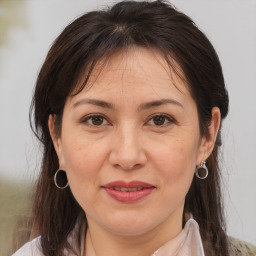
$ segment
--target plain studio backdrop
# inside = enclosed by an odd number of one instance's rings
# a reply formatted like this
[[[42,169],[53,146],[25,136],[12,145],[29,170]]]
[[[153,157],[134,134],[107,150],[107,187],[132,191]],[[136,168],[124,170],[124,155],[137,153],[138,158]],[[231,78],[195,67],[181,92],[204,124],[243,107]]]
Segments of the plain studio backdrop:
[[[256,1],[244,0],[237,1],[233,0],[228,1],[222,0],[217,1],[203,0],[175,0],[171,2],[180,10],[190,16],[208,37],[214,46],[222,63],[225,79],[230,97],[230,110],[228,118],[224,122],[224,128],[222,136],[224,157],[221,162],[224,181],[224,187],[228,228],[228,234],[233,236],[256,244],[256,131],[256,8]],[[113,3],[113,1],[61,0],[35,0],[31,1],[21,0],[0,0],[0,7],[0,112],[0,178],[14,181],[19,180],[32,181],[36,179],[40,165],[40,149],[29,127],[28,113],[33,89],[37,75],[52,42],[65,26],[82,13]]]

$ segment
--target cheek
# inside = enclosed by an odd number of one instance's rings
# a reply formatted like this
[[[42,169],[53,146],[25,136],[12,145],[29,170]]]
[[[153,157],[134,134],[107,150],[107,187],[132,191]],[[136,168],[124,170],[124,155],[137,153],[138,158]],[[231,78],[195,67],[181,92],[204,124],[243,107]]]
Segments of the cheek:
[[[159,208],[163,207],[165,214],[170,214],[180,207],[184,204],[186,195],[191,185],[194,175],[195,167],[196,155],[192,149],[188,151],[188,148],[180,147],[172,147],[167,150],[162,151],[164,152],[159,151],[155,156],[157,160],[155,162],[156,166],[154,167],[158,172],[159,177],[160,175],[159,184],[160,188],[159,190],[160,194],[161,202],[159,200]]]
[[[179,190],[188,189],[191,183],[194,173],[196,165],[197,154],[198,150],[198,140],[194,139],[190,137],[190,139],[182,138],[184,139],[172,141],[172,143],[167,143],[159,145],[154,147],[154,151],[152,155],[155,170],[158,170],[161,177],[162,186],[168,189],[174,188]]]
[[[72,192],[74,196],[80,205],[85,209],[84,204],[93,203],[95,192],[100,186],[99,173],[104,162],[104,156],[103,148],[98,146],[96,143],[91,143],[85,140],[80,136],[73,136],[69,138],[66,136],[63,142],[63,150],[64,167],[67,174],[69,185]]]
[[[97,143],[88,136],[86,137],[83,130],[78,127],[74,127],[70,124],[66,123],[67,124],[63,124],[62,137],[62,143],[63,161],[67,172],[73,173],[78,176],[86,174],[91,175],[89,174],[93,173],[97,166],[100,165],[100,158],[97,158],[100,154],[101,149],[99,148]]]
[[[102,153],[97,147],[79,142],[78,143],[72,142],[74,143],[70,143],[68,147],[65,147],[65,149],[63,152],[64,159],[65,163],[65,167],[68,174],[73,177],[79,179],[93,179],[93,177],[97,175],[96,174],[100,168],[102,164],[102,157],[99,156],[103,154]]]

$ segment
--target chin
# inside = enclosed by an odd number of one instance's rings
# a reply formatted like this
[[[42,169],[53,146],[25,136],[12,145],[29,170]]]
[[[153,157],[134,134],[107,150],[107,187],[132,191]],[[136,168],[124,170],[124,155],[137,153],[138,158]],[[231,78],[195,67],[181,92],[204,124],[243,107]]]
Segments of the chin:
[[[110,232],[119,236],[124,236],[128,237],[135,236],[139,236],[144,234],[150,231],[152,228],[148,226],[128,226],[128,223],[127,226],[125,226],[119,227],[121,226],[115,227],[110,227],[109,230]]]
[[[152,218],[147,220],[142,216],[140,219],[136,214],[135,217],[127,216],[123,216],[119,218],[115,218],[111,221],[107,223],[104,221],[105,223],[103,224],[107,230],[114,234],[121,236],[138,236],[144,234],[153,229],[160,223],[156,223],[152,222]]]

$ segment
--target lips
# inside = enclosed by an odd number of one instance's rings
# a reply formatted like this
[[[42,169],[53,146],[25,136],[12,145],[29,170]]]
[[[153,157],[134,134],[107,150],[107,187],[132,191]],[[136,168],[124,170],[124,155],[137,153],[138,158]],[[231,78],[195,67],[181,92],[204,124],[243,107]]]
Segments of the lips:
[[[136,187],[132,188],[122,187],[112,187],[109,189],[111,189],[124,192],[132,192],[139,191],[145,188],[141,187]]]
[[[126,203],[130,203],[139,201],[148,196],[156,187],[151,184],[139,181],[133,181],[128,183],[123,181],[116,181],[107,184],[101,187],[107,192],[107,193],[110,197],[120,202]]]

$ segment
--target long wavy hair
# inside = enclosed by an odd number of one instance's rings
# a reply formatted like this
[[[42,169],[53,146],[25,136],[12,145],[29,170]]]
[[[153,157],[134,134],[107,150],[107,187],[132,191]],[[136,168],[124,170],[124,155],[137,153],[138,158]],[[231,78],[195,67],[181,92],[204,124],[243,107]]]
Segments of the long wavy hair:
[[[220,109],[222,119],[226,117],[228,110],[228,96],[219,59],[211,43],[190,18],[165,1],[144,2],[124,1],[116,4],[104,10],[86,13],[68,25],[54,42],[47,56],[38,76],[31,108],[31,125],[34,132],[42,144],[43,148],[43,155],[40,175],[37,182],[33,200],[32,223],[32,236],[40,235],[42,250],[45,256],[61,256],[64,250],[72,250],[67,238],[77,221],[84,212],[73,196],[70,189],[60,190],[54,185],[53,178],[59,163],[50,135],[48,127],[48,119],[51,114],[55,116],[55,127],[57,134],[61,131],[62,114],[66,99],[74,93],[78,93],[85,87],[96,64],[100,61],[109,58],[115,51],[124,51],[131,47],[138,46],[150,49],[155,49],[162,54],[172,70],[186,81],[191,94],[197,105],[201,135],[208,136],[208,127],[212,118],[211,111],[215,105]],[[204,180],[193,179],[192,184],[185,200],[184,217],[187,213],[191,213],[200,226],[200,231],[206,255],[229,255],[225,230],[220,181],[220,171],[218,165],[218,149],[221,143],[220,131],[213,151],[207,161],[209,172],[208,178]],[[82,86],[77,88],[78,80],[84,78]],[[179,65],[182,74],[176,69],[173,60]]]

